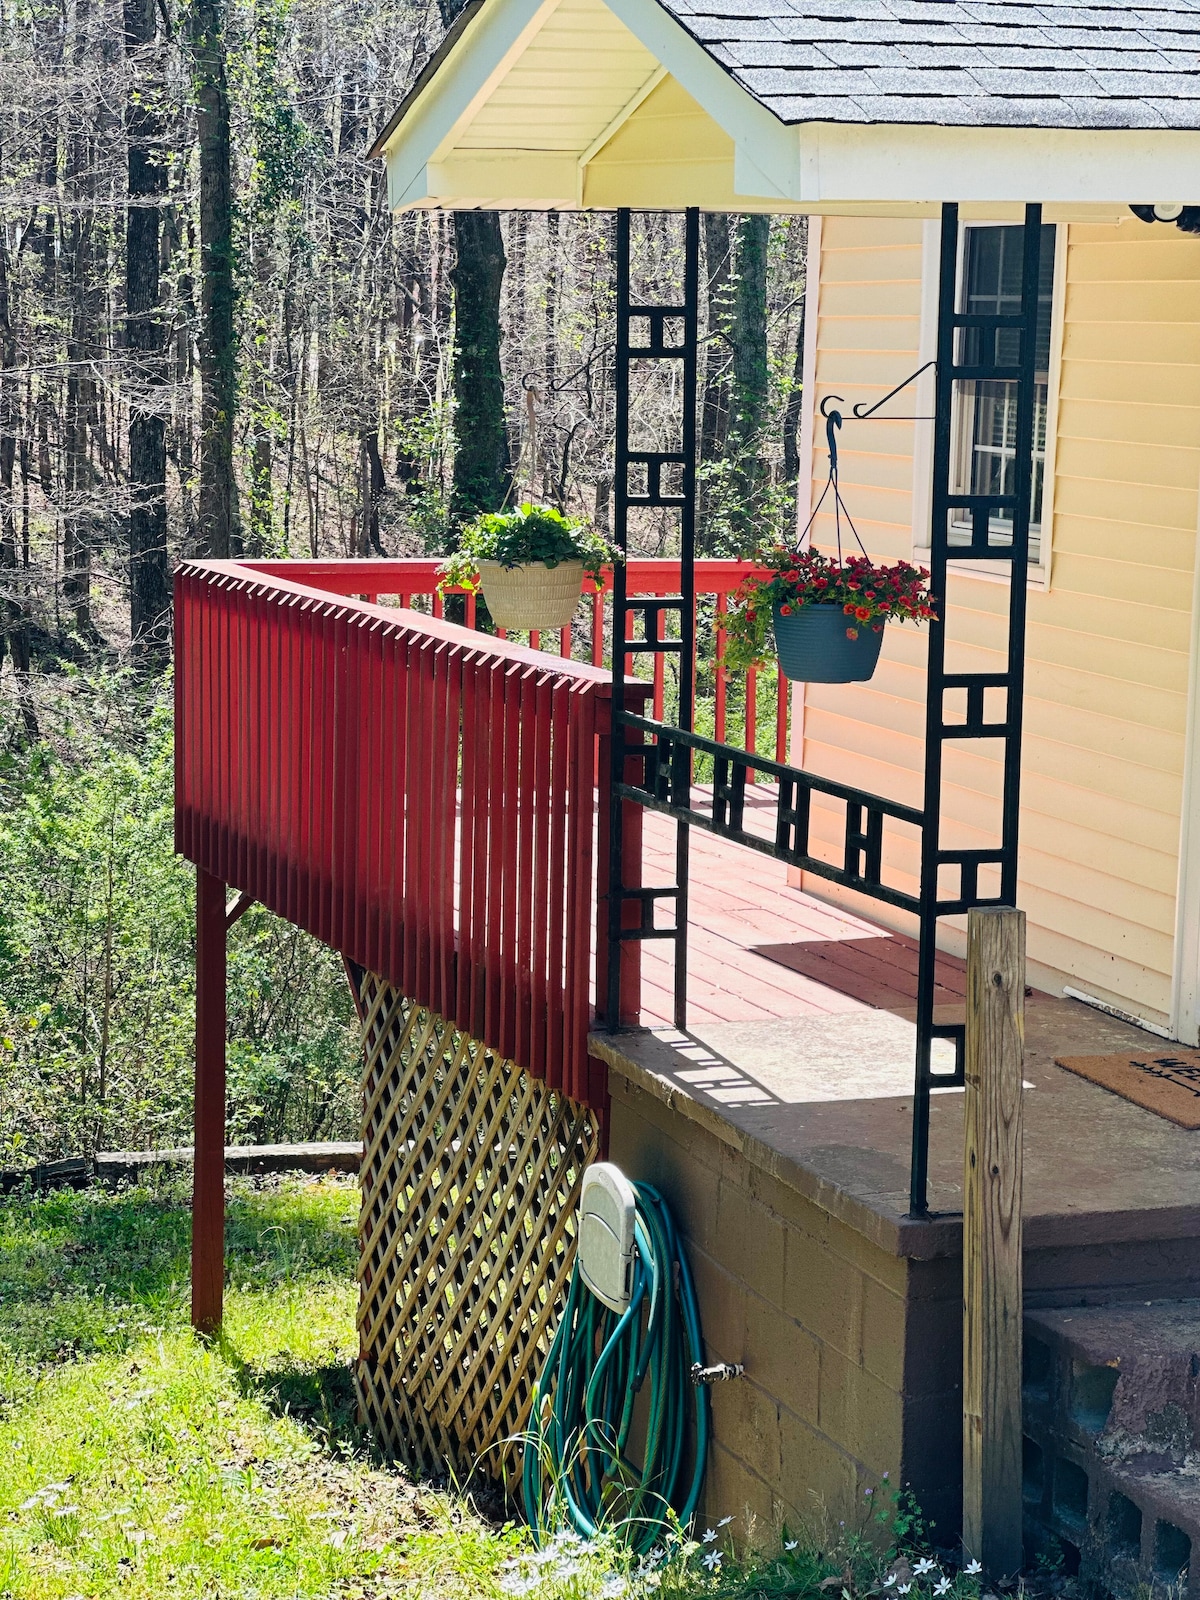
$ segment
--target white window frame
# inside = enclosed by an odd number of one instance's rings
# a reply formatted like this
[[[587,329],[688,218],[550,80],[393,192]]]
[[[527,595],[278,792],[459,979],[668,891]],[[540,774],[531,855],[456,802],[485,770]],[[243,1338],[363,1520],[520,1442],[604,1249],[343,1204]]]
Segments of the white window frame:
[[[1062,357],[1068,240],[1068,224],[1055,224],[1055,260],[1052,290],[1041,523],[1038,560],[1029,564],[1027,583],[1030,588],[1049,591],[1052,577],[1055,505],[1055,472]],[[930,533],[932,512],[933,420],[923,420],[915,423],[913,461],[913,557],[926,565],[931,560]],[[940,221],[925,221],[923,233],[919,366],[936,359],[940,258]],[[1007,584],[1010,578],[1006,562],[951,560],[949,571],[985,582]],[[917,381],[915,410],[920,417],[931,419],[935,403],[934,375],[931,368]],[[961,282],[966,228],[980,226],[1011,226],[1012,222],[982,218],[965,223],[960,232],[958,270]],[[956,406],[953,448],[958,452],[962,420]]]

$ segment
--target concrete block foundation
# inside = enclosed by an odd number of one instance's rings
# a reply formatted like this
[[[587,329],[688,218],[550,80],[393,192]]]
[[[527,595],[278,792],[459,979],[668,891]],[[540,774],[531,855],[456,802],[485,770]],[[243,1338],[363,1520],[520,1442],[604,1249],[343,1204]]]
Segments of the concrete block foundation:
[[[921,1219],[906,1215],[911,1102],[895,1089],[912,1049],[911,1024],[877,1012],[803,1022],[712,1025],[689,1035],[667,1030],[591,1036],[591,1049],[610,1068],[609,1156],[633,1177],[655,1184],[672,1207],[695,1275],[708,1358],[745,1364],[745,1377],[713,1387],[713,1447],[702,1513],[710,1524],[730,1514],[763,1538],[821,1517],[858,1522],[884,1478],[912,1490],[944,1547],[957,1541],[961,1509],[961,1093],[935,1095],[930,1153],[931,1212]],[[1025,1170],[1026,1309],[1101,1306],[1200,1293],[1200,1147],[1184,1132],[1053,1065],[1054,1053],[1099,1053],[1135,1031],[1045,996],[1027,1019]],[[1096,1529],[1098,1494],[1120,1494],[1110,1515],[1128,1544],[1139,1507],[1137,1571],[1162,1573],[1200,1533],[1196,1512],[1154,1510],[1120,1485],[1121,1463],[1096,1464],[1082,1444],[1051,1442],[1031,1400],[1028,1481],[1045,1530]]]
[[[632,1177],[652,1183],[664,1194],[680,1226],[697,1287],[709,1360],[744,1363],[745,1377],[713,1386],[713,1448],[702,1513],[711,1525],[722,1516],[746,1517],[769,1532],[826,1515],[836,1520],[860,1518],[886,1473],[894,1482],[922,1482],[926,1512],[949,1527],[956,1519],[960,1485],[952,1466],[959,1442],[960,1360],[926,1360],[927,1350],[955,1347],[960,1306],[958,1285],[940,1263],[900,1259],[764,1171],[749,1165],[737,1150],[648,1091],[613,1073],[609,1156]]]

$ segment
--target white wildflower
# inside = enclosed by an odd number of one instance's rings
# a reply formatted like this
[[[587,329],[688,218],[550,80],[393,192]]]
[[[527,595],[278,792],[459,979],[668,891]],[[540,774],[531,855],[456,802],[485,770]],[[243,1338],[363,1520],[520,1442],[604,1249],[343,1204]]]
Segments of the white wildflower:
[[[951,1580],[947,1577],[943,1576],[940,1581],[935,1586],[933,1592],[935,1596],[943,1596],[948,1593],[951,1587]]]
[[[730,1525],[735,1519],[731,1516],[727,1516],[719,1520],[717,1525],[718,1529]]]
[[[896,1591],[900,1595],[905,1595],[909,1593],[912,1587],[911,1583],[906,1583],[898,1586]]]
[[[709,1544],[716,1540],[717,1536],[716,1530],[712,1528],[708,1528],[704,1533],[702,1543]]]
[[[982,1570],[982,1564],[976,1559],[972,1559],[967,1565],[964,1570],[967,1575],[978,1575]]]
[[[704,1555],[702,1559],[704,1564],[710,1572],[714,1572],[719,1569],[722,1561],[722,1555],[720,1551],[715,1550],[711,1550]]]
[[[931,1559],[927,1557],[923,1557],[914,1565],[913,1570],[915,1575],[920,1576],[930,1573],[936,1569],[936,1563]]]
[[[621,1576],[614,1574],[606,1578],[599,1592],[601,1600],[618,1600],[626,1594],[628,1586],[625,1580]]]
[[[785,1551],[790,1552],[798,1548],[799,1541],[797,1540],[784,1541],[784,1547]]]
[[[883,1588],[891,1588],[897,1583],[897,1575],[893,1572],[889,1572],[883,1580]]]

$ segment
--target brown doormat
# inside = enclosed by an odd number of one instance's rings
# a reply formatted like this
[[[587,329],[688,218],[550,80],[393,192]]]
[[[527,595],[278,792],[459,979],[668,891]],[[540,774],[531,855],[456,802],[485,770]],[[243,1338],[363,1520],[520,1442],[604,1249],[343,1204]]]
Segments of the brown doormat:
[[[1200,1129],[1200,1050],[1182,1048],[1171,1050],[1165,1045],[1159,1053],[1118,1054],[1056,1057],[1056,1064],[1186,1129]]]

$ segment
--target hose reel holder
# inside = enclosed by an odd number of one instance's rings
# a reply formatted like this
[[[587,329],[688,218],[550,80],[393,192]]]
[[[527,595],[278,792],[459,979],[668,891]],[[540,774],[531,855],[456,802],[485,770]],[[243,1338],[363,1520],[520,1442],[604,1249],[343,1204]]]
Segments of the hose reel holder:
[[[577,1250],[564,1313],[534,1391],[523,1460],[523,1496],[527,1517],[538,1543],[567,1527],[588,1539],[602,1530],[616,1531],[633,1550],[644,1554],[676,1523],[689,1523],[697,1508],[705,1471],[710,1424],[709,1383],[734,1374],[725,1364],[706,1368],[695,1289],[668,1206],[653,1186],[632,1182],[612,1163],[596,1163],[584,1174],[578,1218]]]

